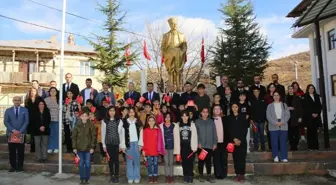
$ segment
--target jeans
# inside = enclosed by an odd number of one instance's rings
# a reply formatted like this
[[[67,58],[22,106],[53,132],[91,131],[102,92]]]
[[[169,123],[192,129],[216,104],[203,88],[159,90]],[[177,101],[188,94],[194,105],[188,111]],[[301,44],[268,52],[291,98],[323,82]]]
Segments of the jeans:
[[[136,141],[134,142],[130,142],[130,146],[126,151],[126,153],[132,157],[132,160],[131,160],[128,158],[126,158],[127,168],[127,179],[130,180],[140,180],[140,154],[138,148],[138,142]]]
[[[58,126],[59,128],[59,122],[54,121],[53,120],[49,126],[50,128],[50,134],[48,140],[48,149],[53,150],[55,150],[59,148],[59,140],[58,142],[59,136],[59,131]]]
[[[90,152],[78,152],[78,155],[80,159],[79,165],[80,179],[83,180],[89,180],[90,178],[91,165],[90,163],[91,159],[91,155]]]
[[[264,127],[265,123],[263,122],[254,122],[254,123],[257,128],[257,132],[255,132],[253,136],[254,136],[254,151],[257,151],[259,147],[259,140],[260,138],[261,150],[263,150],[264,152],[265,148],[265,144],[264,131]]]
[[[150,177],[154,176],[158,176],[158,156],[147,156],[148,168],[148,176]]]
[[[164,155],[164,160],[165,172],[165,176],[174,176],[174,165],[173,167],[174,159],[174,153],[173,149],[166,149],[166,155]]]
[[[270,131],[272,146],[272,154],[273,158],[278,157],[279,157],[279,149],[278,144],[280,140],[280,158],[281,160],[288,159],[288,150],[287,143],[288,131],[283,131],[280,130],[276,131]]]

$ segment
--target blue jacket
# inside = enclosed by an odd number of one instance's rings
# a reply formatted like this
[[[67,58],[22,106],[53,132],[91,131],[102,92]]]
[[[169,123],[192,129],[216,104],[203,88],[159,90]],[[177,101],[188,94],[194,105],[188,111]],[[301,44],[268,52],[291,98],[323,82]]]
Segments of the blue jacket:
[[[21,106],[20,105],[18,118],[16,118],[14,106],[7,109],[6,108],[5,114],[4,123],[7,129],[6,135],[9,136],[9,135],[14,129],[19,131],[23,134],[26,134],[27,130],[27,127],[29,123],[29,118],[28,109],[27,109],[24,107]]]

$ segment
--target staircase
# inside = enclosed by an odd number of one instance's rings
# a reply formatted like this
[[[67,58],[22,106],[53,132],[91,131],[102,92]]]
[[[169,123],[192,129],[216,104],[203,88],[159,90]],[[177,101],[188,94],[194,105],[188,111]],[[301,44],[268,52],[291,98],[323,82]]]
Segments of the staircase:
[[[288,163],[274,163],[270,152],[254,152],[247,155],[246,173],[252,175],[275,175],[308,174],[324,175],[328,173],[328,169],[336,169],[336,150],[331,151],[306,151],[288,152]],[[25,158],[24,167],[25,171],[44,172],[51,172],[56,173],[58,170],[58,154],[50,154],[48,157],[48,162],[43,164],[35,162],[35,154],[29,153],[30,147],[27,143],[26,146],[25,151]],[[5,136],[0,137],[0,170],[5,170],[9,169],[8,151],[8,147],[5,140]],[[94,155],[94,163],[92,163],[92,174],[105,174],[109,173],[108,164],[102,164],[100,154],[98,151]],[[73,162],[74,154],[63,153],[63,173],[78,173],[78,169]],[[126,175],[126,165],[123,161],[123,158],[120,154],[120,171],[122,175]],[[228,171],[230,175],[234,175],[234,168],[231,154],[229,154],[229,167]],[[175,175],[182,176],[182,167],[176,163],[175,168]],[[164,168],[163,164],[159,164],[159,174],[164,176]],[[147,173],[146,167],[142,164],[141,169],[141,175],[146,175]],[[336,140],[333,140],[331,144],[335,146]],[[195,163],[195,170],[197,173],[197,163]]]

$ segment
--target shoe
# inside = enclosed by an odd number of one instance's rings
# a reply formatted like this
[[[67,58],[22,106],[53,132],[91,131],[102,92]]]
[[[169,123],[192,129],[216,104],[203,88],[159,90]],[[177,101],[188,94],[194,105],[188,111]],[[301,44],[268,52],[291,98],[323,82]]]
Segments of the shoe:
[[[52,152],[56,154],[60,151],[57,149],[56,149]]]
[[[240,176],[238,175],[236,175],[233,180],[235,182],[239,182],[239,180]]]
[[[81,180],[79,184],[85,184],[84,181],[85,180]]]
[[[193,184],[193,176],[190,176],[189,179],[188,183]]]
[[[152,176],[150,176],[149,179],[149,184],[153,184],[153,180],[154,181]]]
[[[274,160],[274,162],[278,163],[279,162],[279,158],[277,157],[275,157]]]
[[[17,171],[13,168],[12,168],[7,171],[11,173]]]
[[[207,180],[207,181],[211,183],[215,183],[215,180],[210,176],[212,175],[208,175]]]
[[[205,181],[204,177],[202,176],[204,175],[200,175],[199,178],[199,182],[204,183]]]
[[[189,183],[188,180],[189,177],[185,176],[184,177],[184,182],[185,184]]]
[[[53,152],[50,148],[48,151],[47,149],[47,153],[50,154]]]
[[[24,172],[23,168],[19,168],[15,171],[18,172]]]
[[[109,183],[115,183],[115,178],[113,177],[111,177]]]
[[[287,163],[289,161],[286,159],[281,160],[283,163]]]
[[[133,180],[128,180],[128,184],[133,184]]]
[[[84,184],[89,184],[88,180],[86,178],[84,181]]]
[[[136,184],[139,184],[141,182],[139,181],[141,180],[138,179],[134,180],[135,185]]]
[[[166,181],[165,179],[166,184],[169,184],[170,182],[170,177],[168,176],[166,176]]]
[[[174,177],[172,176],[170,176],[170,184],[174,184],[175,182]]]
[[[243,183],[244,183],[245,180],[245,176],[243,175],[238,175],[238,182]]]
[[[119,184],[119,177],[115,177],[114,182],[114,183]]]
[[[158,183],[158,176],[153,176],[153,183],[156,184]]]

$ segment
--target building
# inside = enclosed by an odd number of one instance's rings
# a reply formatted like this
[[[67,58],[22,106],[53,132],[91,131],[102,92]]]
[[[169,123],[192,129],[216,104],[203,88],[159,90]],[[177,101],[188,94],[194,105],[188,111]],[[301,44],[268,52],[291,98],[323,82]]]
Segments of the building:
[[[336,0],[302,0],[286,17],[298,18],[292,27],[296,28],[300,28],[294,33],[293,38],[309,38],[311,64],[312,78],[313,83],[317,88],[320,93],[322,98],[322,102],[324,106],[323,115],[328,115],[323,117],[325,132],[326,134],[328,127],[332,128],[331,121],[336,119],[336,46]],[[329,136],[325,136],[325,140],[329,138]],[[317,35],[321,35],[318,38]]]
[[[33,80],[38,80],[41,86],[47,89],[50,81],[55,80],[59,85],[60,79],[59,73],[60,61],[60,55],[61,43],[56,40],[56,36],[52,36],[50,40],[0,40],[0,120],[0,124],[2,123],[1,118],[3,115],[5,109],[10,105],[12,105],[12,97],[15,95],[25,95],[31,85],[29,84]],[[93,81],[93,87],[100,89],[101,86],[97,79],[101,76],[98,70],[94,70],[90,61],[89,58],[95,56],[93,49],[81,46],[75,44],[73,35],[69,35],[68,40],[65,44],[64,74],[69,73],[73,74],[73,82],[79,85],[80,89],[85,88],[85,79],[90,77]]]

